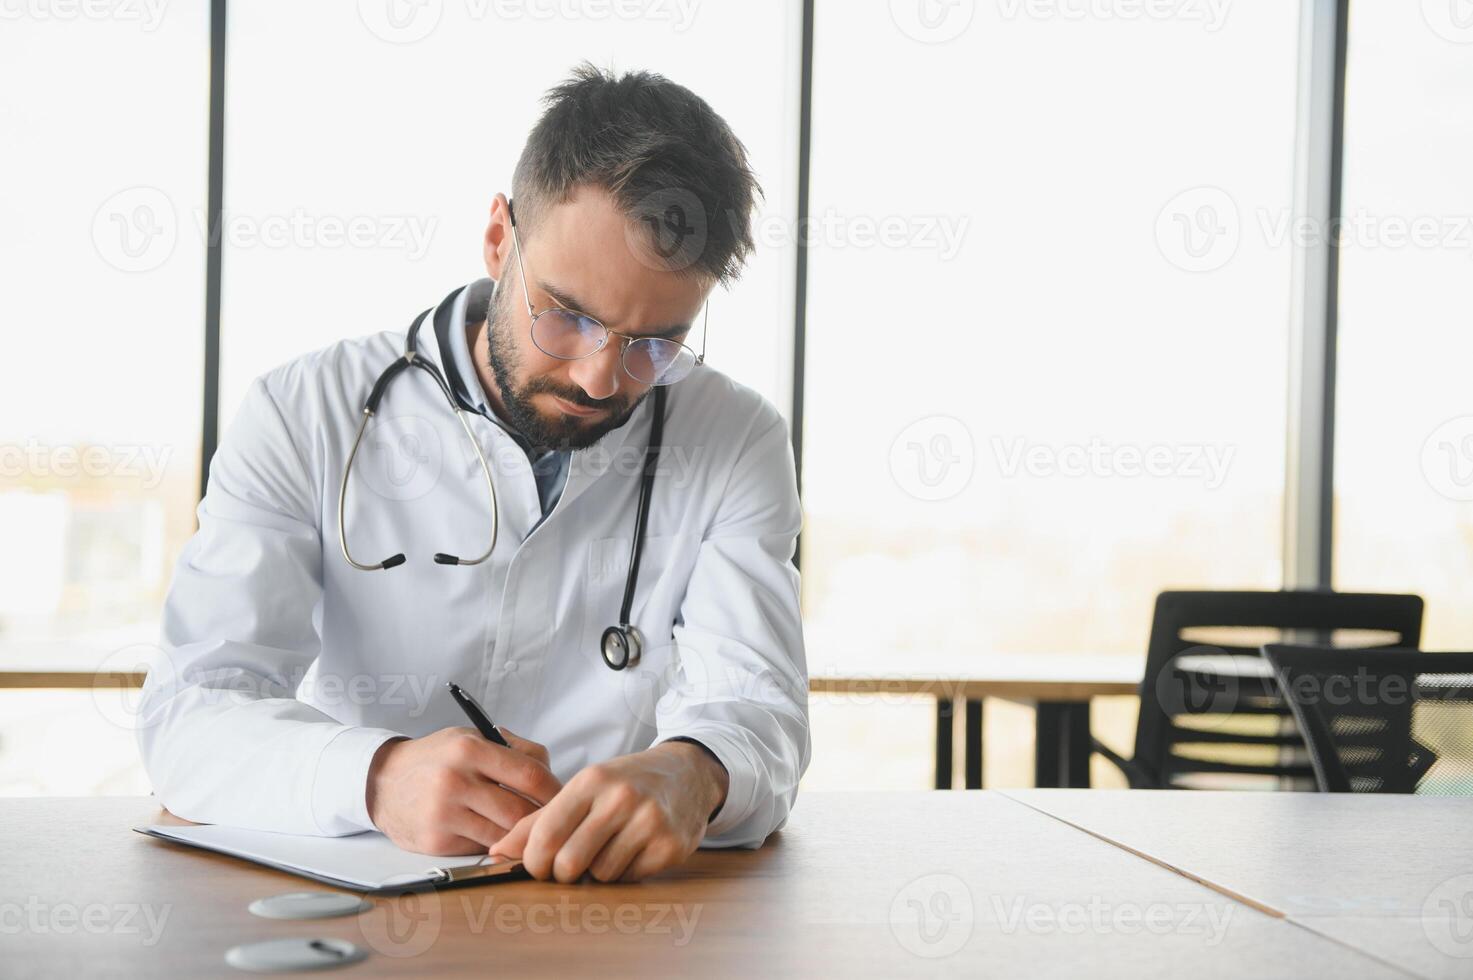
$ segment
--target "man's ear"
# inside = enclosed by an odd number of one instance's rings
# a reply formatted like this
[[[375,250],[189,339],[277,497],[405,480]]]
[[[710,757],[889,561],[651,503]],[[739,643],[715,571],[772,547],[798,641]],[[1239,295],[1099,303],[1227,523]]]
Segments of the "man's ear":
[[[488,276],[500,283],[508,264],[513,261],[512,251],[511,220],[510,206],[505,194],[497,194],[490,207],[489,218],[483,241],[483,257]]]

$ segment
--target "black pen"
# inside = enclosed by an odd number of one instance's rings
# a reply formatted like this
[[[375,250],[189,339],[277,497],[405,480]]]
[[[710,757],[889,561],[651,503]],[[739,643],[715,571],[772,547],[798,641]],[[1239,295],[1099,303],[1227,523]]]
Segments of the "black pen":
[[[472,723],[485,738],[501,746],[510,748],[509,743],[473,698],[457,684],[453,682],[447,682],[446,686],[453,698],[469,718]]]

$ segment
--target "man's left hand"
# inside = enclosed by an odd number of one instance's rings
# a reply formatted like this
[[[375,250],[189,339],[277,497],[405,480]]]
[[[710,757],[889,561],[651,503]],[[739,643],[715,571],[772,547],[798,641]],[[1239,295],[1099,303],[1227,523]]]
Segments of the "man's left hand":
[[[636,881],[682,862],[701,844],[710,817],[724,803],[728,781],[726,769],[702,748],[686,741],[662,743],[648,750],[587,767],[576,774],[548,804],[521,819],[489,852],[494,855],[521,859],[528,872],[538,879],[574,883],[586,872],[599,881]]]

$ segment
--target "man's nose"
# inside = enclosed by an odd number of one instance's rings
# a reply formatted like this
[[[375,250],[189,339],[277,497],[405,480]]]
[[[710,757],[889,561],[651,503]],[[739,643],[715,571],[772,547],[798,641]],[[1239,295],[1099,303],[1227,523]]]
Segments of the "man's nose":
[[[619,337],[610,336],[608,344],[596,354],[573,362],[569,375],[590,399],[603,400],[614,396],[620,388],[623,370],[621,365],[622,343]]]

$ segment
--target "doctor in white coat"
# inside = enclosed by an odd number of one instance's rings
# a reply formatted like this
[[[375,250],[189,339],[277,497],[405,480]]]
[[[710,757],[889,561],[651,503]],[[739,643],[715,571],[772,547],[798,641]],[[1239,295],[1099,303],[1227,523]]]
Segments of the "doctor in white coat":
[[[197,533],[180,556],[165,608],[162,653],[148,675],[137,728],[141,755],[162,804],[187,819],[302,834],[344,835],[377,828],[412,851],[514,855],[538,878],[636,880],[682,861],[699,846],[757,846],[786,819],[809,758],[807,687],[793,550],[801,519],[787,427],[770,403],[696,359],[705,299],[751,252],[750,215],[757,190],[740,143],[704,100],[656,74],[610,75],[585,66],[552,92],[515,170],[512,201],[496,196],[483,242],[486,278],[454,291],[421,320],[414,350],[442,373],[445,390],[424,370],[400,371],[369,418],[345,487],[343,477],[374,382],[406,349],[407,315],[392,331],[338,343],[277,368],[255,381],[212,462]],[[665,393],[663,436],[628,622],[644,641],[638,661],[613,671],[601,655],[600,636],[620,619],[657,388]],[[463,686],[507,732],[509,749],[481,737],[445,690],[446,681]],[[722,324],[724,343],[740,342],[740,324]],[[481,456],[495,484],[495,547],[491,501]],[[397,567],[372,567],[402,552]]]

